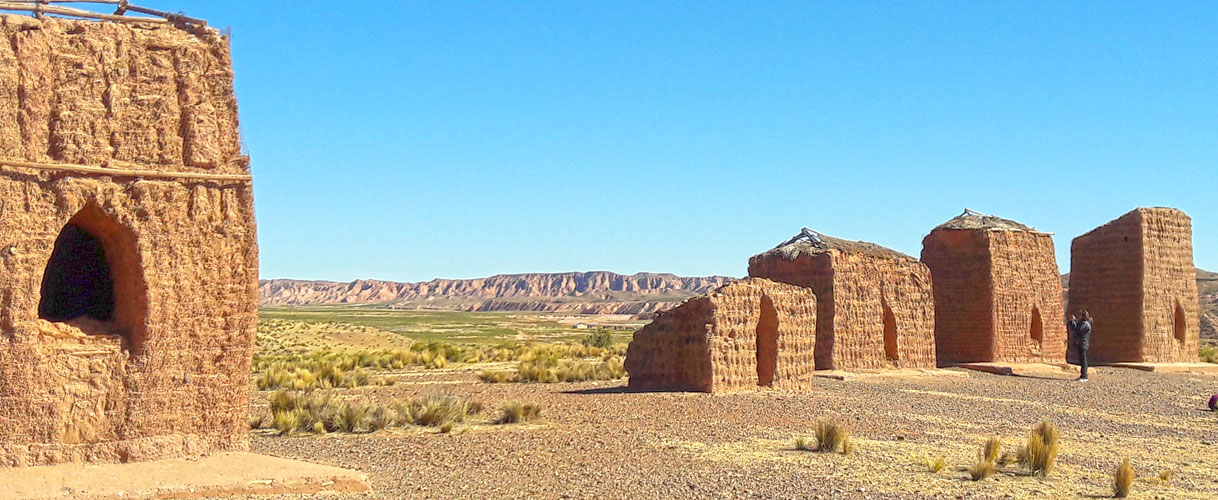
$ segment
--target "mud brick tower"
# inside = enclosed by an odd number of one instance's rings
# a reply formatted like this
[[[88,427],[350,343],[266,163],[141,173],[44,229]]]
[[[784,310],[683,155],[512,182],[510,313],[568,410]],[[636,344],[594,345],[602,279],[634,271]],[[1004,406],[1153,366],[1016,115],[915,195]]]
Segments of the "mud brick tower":
[[[1138,208],[1073,240],[1069,286],[1069,310],[1087,309],[1095,319],[1089,353],[1096,362],[1196,362],[1199,343],[1199,304],[1192,248],[1191,218],[1182,211],[1170,208]]]
[[[784,389],[807,389],[812,379],[816,316],[816,300],[810,290],[761,279],[747,279],[727,284],[710,294],[690,299],[674,309],[660,313],[654,321],[636,333],[628,349],[626,363],[630,388],[721,392],[736,391],[766,386]]]
[[[75,462],[127,462],[248,448],[248,377],[257,316],[257,253],[249,159],[242,155],[228,41],[215,30],[157,19],[135,23],[101,22],[0,15],[0,250],[0,467]]]
[[[922,261],[930,268],[934,281],[936,346],[940,366],[970,362],[1031,362],[1064,363],[1066,351],[1061,278],[1057,267],[1051,235],[1014,221],[967,210],[962,214],[935,228],[923,241]]]
[[[815,369],[928,368],[935,367],[934,311],[931,275],[926,266],[911,257],[872,243],[843,240],[827,236],[805,228],[800,234],[774,249],[751,258],[749,262],[749,275],[812,289],[817,299],[815,361]]]

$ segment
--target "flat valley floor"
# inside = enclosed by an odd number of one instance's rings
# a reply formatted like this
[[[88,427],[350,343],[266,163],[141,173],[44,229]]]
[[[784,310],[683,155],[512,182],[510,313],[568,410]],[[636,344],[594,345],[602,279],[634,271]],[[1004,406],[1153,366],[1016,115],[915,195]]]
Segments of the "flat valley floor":
[[[339,396],[387,404],[438,391],[479,401],[488,409],[446,434],[426,427],[393,428],[372,434],[278,436],[268,430],[253,430],[251,451],[363,471],[370,476],[374,493],[334,498],[807,498],[817,499],[916,498],[1111,498],[1111,475],[1124,457],[1130,459],[1138,475],[1132,498],[1218,498],[1218,414],[1204,409],[1209,395],[1218,392],[1218,376],[1152,373],[1116,368],[1095,368],[1090,383],[1050,378],[1024,378],[969,372],[961,376],[892,377],[863,380],[817,380],[813,390],[802,394],[769,390],[724,395],[628,392],[624,380],[576,383],[482,383],[475,375],[484,365],[390,372],[394,385],[343,389]],[[976,460],[984,440],[996,435],[1011,452],[1023,444],[1034,424],[1047,419],[1059,427],[1061,446],[1056,468],[1044,480],[1012,465],[981,481],[973,482],[964,468]],[[849,455],[795,451],[794,438],[811,435],[815,421],[831,416],[852,426],[855,451]],[[540,423],[490,425],[495,409],[509,400],[543,405]],[[251,414],[266,414],[268,391],[252,393]],[[924,458],[944,456],[948,466],[936,475],[928,472]],[[1168,483],[1158,479],[1164,469],[1174,474]]]

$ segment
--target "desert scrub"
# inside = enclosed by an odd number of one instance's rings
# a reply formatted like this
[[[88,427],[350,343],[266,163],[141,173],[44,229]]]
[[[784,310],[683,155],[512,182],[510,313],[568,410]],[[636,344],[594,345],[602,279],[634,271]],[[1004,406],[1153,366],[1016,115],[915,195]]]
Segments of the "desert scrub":
[[[1048,421],[1043,421],[1034,427],[1031,434],[1027,439],[1025,446],[1018,452],[1018,461],[1023,464],[1033,473],[1042,477],[1047,476],[1053,469],[1058,452],[1059,445],[1058,440],[1058,429]]]
[[[943,470],[946,466],[945,456],[941,455],[935,458],[924,457],[923,462],[929,472],[933,474],[937,474]]]
[[[1164,469],[1159,472],[1159,480],[1161,484],[1165,485],[1169,485],[1174,475],[1174,471],[1170,469]]]
[[[503,383],[515,380],[515,376],[512,372],[504,370],[483,370],[478,373],[479,380],[489,383]]]
[[[452,423],[463,423],[469,416],[479,414],[483,408],[480,403],[452,396],[440,394],[429,394],[420,398],[397,404],[394,411],[395,415],[394,422],[400,425],[413,425],[433,427],[439,427]]]
[[[794,449],[801,451],[815,451],[815,447],[813,442],[804,437],[799,437],[795,439]]]
[[[985,459],[985,457],[979,457],[968,469],[970,476],[973,481],[978,481],[990,477],[994,472],[996,467],[994,462]]]
[[[606,360],[600,361],[592,361],[577,359],[559,359],[548,357],[522,361],[518,366],[515,380],[522,382],[539,382],[543,383],[566,382],[576,382],[596,380],[613,380],[625,377],[624,358],[618,356],[614,356]]]
[[[985,460],[998,465],[999,460],[1002,449],[1002,444],[1000,438],[991,436],[983,446],[982,451],[982,458]]]
[[[536,404],[516,402],[511,402],[506,404],[501,408],[499,417],[493,422],[497,424],[506,424],[525,423],[539,418],[541,413],[541,406]]]
[[[1118,467],[1113,476],[1113,488],[1114,492],[1113,496],[1116,498],[1124,498],[1128,496],[1133,482],[1136,476],[1129,459],[1125,458]]]
[[[1213,363],[1218,363],[1218,348],[1212,346],[1204,345],[1199,348],[1199,357],[1202,362]]]
[[[391,385],[392,380],[373,376],[360,368],[344,369],[335,364],[322,362],[307,367],[301,366],[293,367],[289,365],[273,365],[265,369],[255,380],[256,387],[260,390],[270,390],[285,389],[290,390],[323,389],[339,387],[344,388],[351,388],[369,385]]]
[[[473,401],[446,395],[434,394],[394,404],[392,408],[378,404],[353,401],[340,401],[327,394],[319,392],[293,392],[275,391],[270,397],[271,426],[284,436],[298,432],[312,432],[320,434],[330,432],[367,433],[379,431],[392,426],[405,426],[412,425],[437,427],[447,424],[464,422],[468,416],[482,412],[482,404]]]
[[[848,454],[852,451],[853,447],[850,436],[851,432],[849,427],[835,419],[821,419],[816,422],[814,429],[817,445],[816,451],[824,453],[832,453],[840,449],[843,453]]]

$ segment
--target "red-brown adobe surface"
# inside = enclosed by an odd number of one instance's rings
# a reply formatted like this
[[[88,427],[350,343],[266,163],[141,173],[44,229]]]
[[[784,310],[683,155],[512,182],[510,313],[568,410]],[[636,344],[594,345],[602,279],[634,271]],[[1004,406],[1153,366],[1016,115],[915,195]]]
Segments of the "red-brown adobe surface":
[[[691,299],[671,310],[660,313],[653,322],[636,333],[628,349],[625,367],[630,374],[629,384],[632,389],[653,390],[686,390],[706,392],[730,392],[766,386],[784,389],[807,389],[812,379],[816,318],[816,300],[810,290],[762,279],[745,279],[728,284],[709,294]]]
[[[751,258],[749,262],[749,275],[810,288],[817,298],[816,369],[935,368],[934,305],[930,273],[926,266],[911,257],[872,243],[843,240],[806,230],[800,235],[774,249]]]
[[[248,375],[257,315],[257,251],[251,185],[245,181],[174,180],[172,173],[248,175],[248,159],[241,154],[228,41],[206,28],[193,34],[174,28],[0,15],[0,161],[157,171],[163,174],[145,179],[0,164],[0,467],[75,462],[119,462],[194,455],[217,450],[245,450],[248,446]]]
[[[970,211],[934,229],[923,241],[922,261],[929,266],[934,280],[936,344],[940,366],[966,362],[1064,363],[1066,350],[1061,284],[1051,235],[1012,221]]]
[[[1199,304],[1192,248],[1191,218],[1181,210],[1167,208],[1138,208],[1073,240],[1068,310],[1088,309],[1094,319],[1090,350],[1091,358],[1099,362],[1196,362],[1199,343]]]

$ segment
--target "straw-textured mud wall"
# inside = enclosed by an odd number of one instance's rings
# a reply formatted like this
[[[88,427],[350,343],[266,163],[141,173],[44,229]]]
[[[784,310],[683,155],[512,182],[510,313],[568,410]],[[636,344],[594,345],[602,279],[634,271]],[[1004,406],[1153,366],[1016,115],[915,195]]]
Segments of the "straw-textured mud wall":
[[[1065,333],[1060,275],[1057,268],[1051,235],[1031,230],[1013,229],[956,229],[940,226],[925,238],[922,259],[931,269],[934,279],[936,314],[936,343],[940,366],[961,362],[1036,362],[1063,363],[1065,359]]]
[[[707,392],[741,391],[764,386],[790,390],[808,389],[812,380],[816,317],[816,300],[810,290],[761,279],[745,279],[724,286],[710,294],[690,299],[674,309],[660,313],[654,321],[636,333],[628,349],[626,362],[630,388],[646,390],[685,390]]]
[[[1182,211],[1168,208],[1138,208],[1073,240],[1069,297],[1069,310],[1087,309],[1095,318],[1089,355],[1098,362],[1196,362],[1199,342],[1199,307],[1192,250],[1191,218]]]
[[[86,21],[38,20],[22,16],[0,16],[0,160],[156,171],[161,174],[147,179],[0,165],[0,466],[144,460],[248,448],[247,385],[257,314],[257,253],[251,185],[244,181],[174,180],[174,173],[248,174],[248,159],[241,155],[228,44],[213,31],[191,34],[169,27],[155,28]]]
[[[807,249],[803,251],[787,251],[780,248],[750,258],[749,274],[812,289],[817,299],[816,369],[935,368],[934,303],[930,272],[923,264],[909,257],[891,252],[859,252],[835,249]]]

